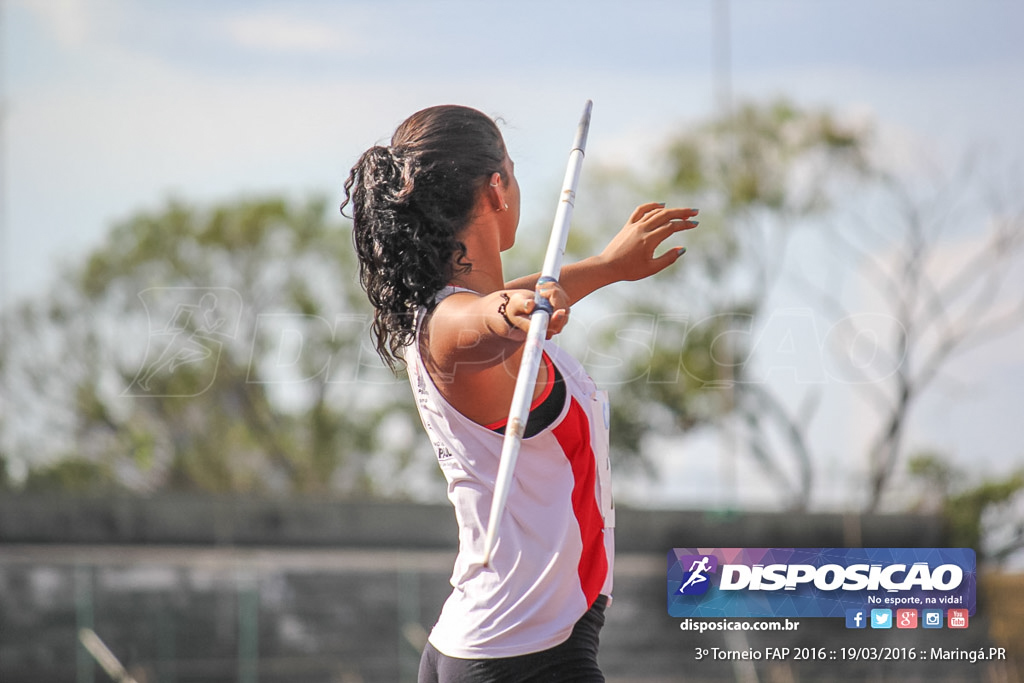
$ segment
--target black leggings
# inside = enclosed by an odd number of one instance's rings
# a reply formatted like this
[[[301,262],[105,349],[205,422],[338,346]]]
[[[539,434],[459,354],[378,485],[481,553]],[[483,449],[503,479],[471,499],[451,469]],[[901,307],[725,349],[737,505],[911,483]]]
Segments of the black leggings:
[[[598,597],[593,605],[576,623],[568,640],[548,650],[507,658],[469,660],[449,657],[439,652],[428,642],[424,650],[419,667],[418,683],[604,683],[605,679],[597,663],[599,633],[605,621],[604,612],[608,599],[603,595]]]

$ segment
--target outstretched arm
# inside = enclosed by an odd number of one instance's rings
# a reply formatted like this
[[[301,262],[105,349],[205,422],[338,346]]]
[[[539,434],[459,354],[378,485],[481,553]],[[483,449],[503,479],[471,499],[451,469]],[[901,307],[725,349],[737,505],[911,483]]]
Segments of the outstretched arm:
[[[453,294],[444,299],[425,321],[421,338],[424,364],[438,389],[447,400],[466,417],[482,425],[490,424],[508,416],[531,315],[535,307],[533,290],[501,290],[484,296],[466,292]],[[556,282],[541,285],[540,292],[551,304],[554,310],[549,322],[548,335],[557,334],[567,323],[569,311],[567,294]],[[535,395],[543,389],[547,381],[546,369],[540,366]]]
[[[520,350],[529,330],[531,315],[535,308],[534,291],[508,288],[482,296],[468,292],[452,294],[443,301],[428,318],[426,332],[431,359],[439,369],[452,369],[459,364],[478,371],[506,361]],[[549,301],[554,311],[549,321],[548,338],[560,332],[568,321],[569,311],[568,295],[558,283],[548,282],[540,288],[541,295]]]
[[[657,256],[655,252],[666,239],[677,232],[694,228],[698,223],[692,219],[699,210],[686,208],[667,208],[663,203],[648,203],[636,207],[625,225],[600,254],[562,267],[559,282],[569,298],[570,306],[596,290],[615,282],[640,280],[658,273],[676,261],[686,249],[681,247],[674,247]],[[540,274],[534,274],[505,283],[511,289],[533,289]]]

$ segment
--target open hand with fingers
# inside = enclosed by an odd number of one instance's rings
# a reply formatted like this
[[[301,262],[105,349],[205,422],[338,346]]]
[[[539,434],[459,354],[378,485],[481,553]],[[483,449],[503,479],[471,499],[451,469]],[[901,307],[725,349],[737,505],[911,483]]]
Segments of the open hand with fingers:
[[[655,257],[655,253],[665,240],[676,233],[697,227],[698,221],[692,220],[698,213],[698,209],[684,208],[668,208],[662,203],[647,203],[637,206],[624,226],[597,258],[614,273],[614,279],[618,281],[631,281],[643,279],[659,272],[673,263],[685,252],[685,247],[673,247]]]

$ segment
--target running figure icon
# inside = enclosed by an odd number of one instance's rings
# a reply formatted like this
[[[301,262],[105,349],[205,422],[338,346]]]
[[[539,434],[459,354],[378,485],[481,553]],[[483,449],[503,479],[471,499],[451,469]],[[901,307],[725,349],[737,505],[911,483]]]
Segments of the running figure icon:
[[[690,575],[680,588],[678,592],[684,593],[690,586],[708,581],[706,574],[711,568],[709,565],[710,556],[702,556],[700,560],[695,560],[691,565],[689,569]]]
[[[140,397],[168,396],[186,397],[199,395],[213,385],[223,351],[229,342],[237,340],[243,308],[241,296],[234,289],[218,287],[152,287],[138,294],[149,322],[146,348],[134,378],[121,395]],[[184,367],[188,367],[190,379],[182,385],[164,381]]]
[[[138,381],[139,386],[146,391],[150,391],[150,383],[154,376],[164,371],[173,372],[181,365],[203,361],[211,357],[213,353],[205,339],[216,331],[227,321],[215,313],[218,303],[216,295],[207,292],[201,298],[197,306],[179,305],[172,319],[162,332],[171,335],[172,339],[158,359]]]

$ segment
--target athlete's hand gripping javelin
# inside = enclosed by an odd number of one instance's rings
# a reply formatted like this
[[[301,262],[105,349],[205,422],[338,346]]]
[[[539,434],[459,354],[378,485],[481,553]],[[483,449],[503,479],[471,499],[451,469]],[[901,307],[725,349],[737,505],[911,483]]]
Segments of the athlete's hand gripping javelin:
[[[545,337],[549,339],[554,335],[560,333],[568,322],[571,304],[568,294],[557,281],[546,280],[532,289],[514,289],[498,294],[503,299],[497,308],[508,328],[507,332],[510,339],[520,341],[525,340],[530,327],[531,317],[536,308],[535,295],[539,295],[548,301],[552,310]]]

